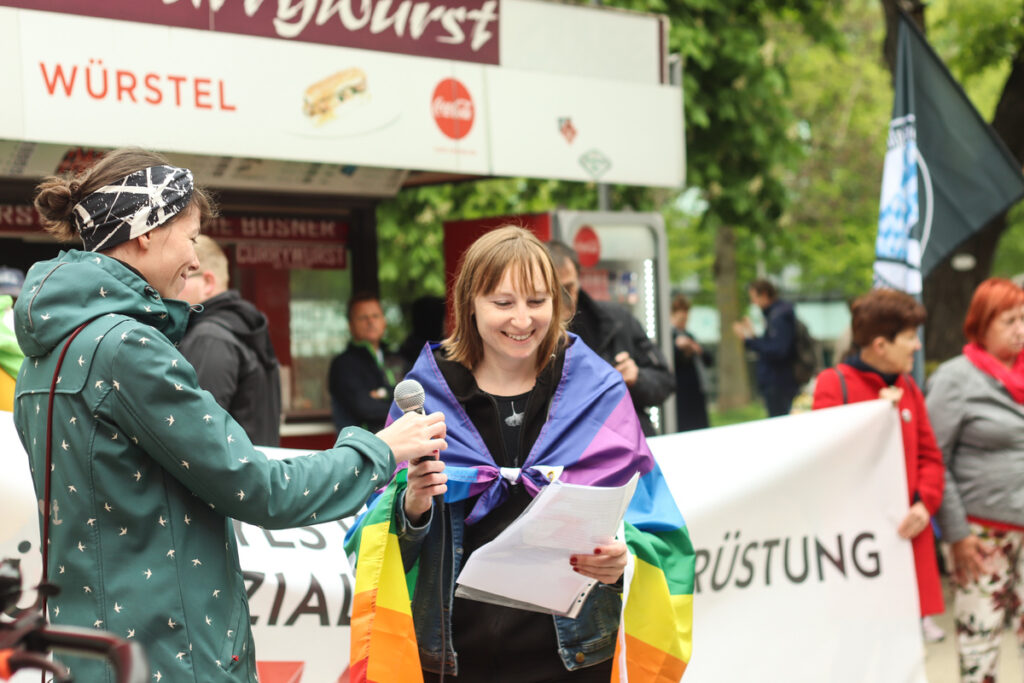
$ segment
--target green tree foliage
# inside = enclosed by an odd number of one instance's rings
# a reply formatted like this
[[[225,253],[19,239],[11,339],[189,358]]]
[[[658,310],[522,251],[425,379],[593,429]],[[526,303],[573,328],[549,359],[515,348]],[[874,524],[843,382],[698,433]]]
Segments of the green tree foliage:
[[[849,298],[870,288],[882,170],[888,121],[892,106],[891,78],[881,61],[878,46],[885,32],[876,0],[850,0],[834,17],[835,27],[844,39],[839,47],[813,42],[789,24],[780,23],[772,29],[772,39],[783,45],[781,59],[787,64],[792,86],[789,103],[799,120],[805,154],[799,165],[784,178],[791,195],[790,208],[780,221],[786,231],[780,252],[784,261],[800,265],[802,290],[820,294],[831,293]]]

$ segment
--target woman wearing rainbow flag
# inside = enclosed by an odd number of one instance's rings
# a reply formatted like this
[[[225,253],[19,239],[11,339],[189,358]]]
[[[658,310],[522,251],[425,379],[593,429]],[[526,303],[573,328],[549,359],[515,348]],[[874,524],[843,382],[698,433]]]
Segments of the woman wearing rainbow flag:
[[[346,548],[358,558],[352,622],[352,681],[430,681],[449,676],[461,681],[679,681],[690,657],[694,555],[687,531],[648,447],[621,375],[565,330],[559,284],[545,248],[530,232],[508,225],[484,235],[467,250],[454,290],[455,331],[444,343],[426,345],[409,376],[426,386],[426,412],[444,412],[449,428],[443,460],[421,460],[400,473],[356,526]],[[637,474],[641,474],[621,537],[586,554],[566,555],[566,562],[579,573],[598,581],[575,620],[454,597],[455,580],[470,555],[505,529],[551,479],[583,485],[620,486]],[[443,494],[447,505],[435,505],[433,496]],[[392,419],[402,413],[393,405]]]

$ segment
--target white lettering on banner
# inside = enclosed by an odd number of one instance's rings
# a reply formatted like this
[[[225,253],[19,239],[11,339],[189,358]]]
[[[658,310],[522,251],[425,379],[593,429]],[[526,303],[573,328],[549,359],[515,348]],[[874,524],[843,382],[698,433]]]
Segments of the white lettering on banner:
[[[143,73],[121,68],[112,69],[105,66],[102,59],[92,58],[87,65],[48,64],[40,60],[39,65],[45,91],[52,97],[58,97],[62,94],[68,98],[85,93],[93,99],[191,108],[202,110],[237,111],[237,107],[229,102],[225,90],[225,80],[212,78],[171,74]]]
[[[897,526],[909,507],[899,420],[890,403],[875,401],[726,427],[652,438],[649,442],[686,522],[695,548],[693,657],[687,669],[685,682],[766,681],[852,683],[862,681],[925,682],[915,574],[910,543],[897,535]]]

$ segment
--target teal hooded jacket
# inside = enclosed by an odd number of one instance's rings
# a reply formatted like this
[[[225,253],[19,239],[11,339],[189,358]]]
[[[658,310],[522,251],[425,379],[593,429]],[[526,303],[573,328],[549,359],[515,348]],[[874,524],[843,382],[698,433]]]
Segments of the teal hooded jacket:
[[[16,382],[14,420],[29,457],[37,496],[43,509],[48,396],[57,360],[70,334],[83,322],[91,321],[70,345],[59,373],[53,412],[49,577],[61,590],[48,604],[50,622],[101,629],[141,643],[148,653],[153,681],[208,683],[257,681],[247,599],[230,517],[267,528],[302,526],[345,517],[359,509],[372,491],[387,482],[396,464],[389,447],[375,436],[358,428],[344,429],[334,449],[283,460],[271,460],[254,448],[243,430],[197,382],[194,370],[175,347],[185,330],[190,309],[185,302],[162,298],[136,271],[105,255],[72,250],[32,267],[15,308],[15,332],[26,357]],[[77,680],[99,683],[114,680],[103,662],[63,657]]]

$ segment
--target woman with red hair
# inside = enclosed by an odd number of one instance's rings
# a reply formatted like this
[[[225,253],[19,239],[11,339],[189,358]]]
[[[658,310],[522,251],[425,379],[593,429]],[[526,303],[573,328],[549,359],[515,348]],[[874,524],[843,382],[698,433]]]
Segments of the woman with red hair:
[[[996,681],[1000,637],[1005,623],[1012,623],[1024,647],[1024,290],[1008,280],[993,277],[980,284],[974,293],[963,328],[967,342],[962,354],[942,364],[929,381],[927,404],[946,466],[946,493],[937,517],[944,540],[952,544],[956,589],[954,604],[962,682]]]

